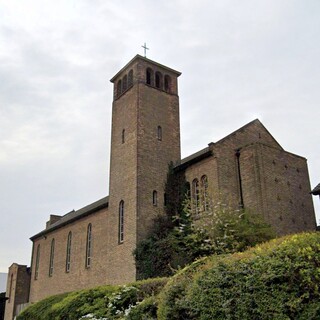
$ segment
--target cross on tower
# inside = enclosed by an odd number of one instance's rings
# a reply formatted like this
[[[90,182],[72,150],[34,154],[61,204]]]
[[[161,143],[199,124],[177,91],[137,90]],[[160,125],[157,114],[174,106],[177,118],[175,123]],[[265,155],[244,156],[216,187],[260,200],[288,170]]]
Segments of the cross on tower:
[[[144,57],[146,57],[146,50],[149,50],[149,48],[147,48],[146,43],[143,44],[145,45],[140,47],[144,48]]]

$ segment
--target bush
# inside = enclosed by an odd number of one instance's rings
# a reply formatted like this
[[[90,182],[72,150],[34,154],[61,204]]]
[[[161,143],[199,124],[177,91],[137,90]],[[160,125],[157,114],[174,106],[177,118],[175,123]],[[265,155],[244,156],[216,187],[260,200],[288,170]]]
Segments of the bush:
[[[320,277],[320,233],[305,233],[274,240],[242,253],[230,255],[210,257],[203,265],[197,266],[193,271],[188,268],[170,280],[160,297],[158,313],[158,319],[309,319],[320,319],[319,289]],[[179,279],[183,279],[182,283]]]
[[[91,289],[72,292],[47,298],[28,307],[17,317],[17,320],[63,320],[94,319],[135,319],[134,314],[142,310],[147,310],[151,314],[155,314],[156,310],[156,304],[153,306],[146,301],[140,307],[139,304],[145,299],[156,296],[166,283],[168,279],[154,279],[150,280],[137,282],[123,286],[104,286]],[[135,312],[131,318],[128,318],[133,310]]]

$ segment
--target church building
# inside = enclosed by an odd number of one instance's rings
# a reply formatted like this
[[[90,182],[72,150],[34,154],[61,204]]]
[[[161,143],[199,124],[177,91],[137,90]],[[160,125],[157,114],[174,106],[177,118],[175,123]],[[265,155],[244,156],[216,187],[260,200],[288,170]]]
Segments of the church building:
[[[229,199],[235,207],[241,207],[262,214],[267,222],[271,224],[278,235],[282,235],[315,229],[316,225],[313,205],[310,193],[310,183],[306,159],[284,150],[258,119],[254,120],[215,143],[211,142],[203,149],[181,160],[180,141],[178,79],[180,72],[141,56],[137,55],[111,79],[114,88],[113,92],[109,190],[109,195],[80,209],[61,216],[51,215],[44,229],[30,238],[33,244],[31,266],[12,265],[9,269],[7,291],[6,320],[12,320],[21,304],[37,301],[51,295],[107,284],[125,284],[136,280],[136,268],[132,253],[138,242],[147,236],[155,217],[165,213],[166,198],[165,189],[169,163],[173,163],[175,171],[183,172],[190,185],[191,196],[197,199],[203,190],[209,190],[218,197],[222,195]],[[22,286],[19,279],[23,279],[23,289],[16,290]]]

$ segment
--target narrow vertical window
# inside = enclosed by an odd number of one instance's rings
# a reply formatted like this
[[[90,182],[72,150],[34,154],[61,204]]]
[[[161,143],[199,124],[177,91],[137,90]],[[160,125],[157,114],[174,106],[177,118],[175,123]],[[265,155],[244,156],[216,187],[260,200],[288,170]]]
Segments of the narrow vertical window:
[[[121,95],[122,91],[122,82],[120,79],[117,83],[117,97],[119,97]]]
[[[153,192],[153,205],[156,206],[157,206],[157,200],[158,202],[157,197],[157,192],[155,189]]]
[[[164,193],[164,206],[167,206],[167,195],[168,194]]]
[[[68,235],[67,242],[66,260],[66,271],[67,273],[70,272],[71,262],[71,249],[72,235],[71,230]]]
[[[162,128],[163,127],[159,126],[157,128],[157,137],[159,141],[162,141]]]
[[[49,269],[49,276],[51,277],[53,275],[54,263],[54,251],[55,241],[56,240],[52,239],[51,244],[50,256]]]
[[[91,267],[92,251],[92,227],[91,223],[90,223],[87,228],[87,234],[86,251],[86,268],[90,268]]]
[[[201,182],[202,200],[202,206],[204,211],[207,211],[208,209],[209,203],[208,186],[208,179],[206,175],[203,175],[201,178]]]
[[[127,75],[125,75],[122,80],[122,90],[123,92],[127,90]]]
[[[155,84],[156,88],[162,89],[163,85],[162,84],[162,74],[160,72],[156,72],[155,77]]]
[[[170,76],[166,75],[164,79],[164,83],[165,91],[169,93],[171,92],[171,80]]]
[[[122,199],[119,204],[119,222],[118,239],[119,243],[123,243],[124,239],[124,202]]]
[[[146,74],[146,83],[149,85],[153,85],[153,73],[152,69],[148,68],[147,67]]]
[[[133,70],[130,70],[128,74],[128,88],[131,88],[129,87],[133,86]]]
[[[199,183],[198,179],[194,179],[192,183],[192,193],[193,205],[195,213],[198,213],[199,211]]]
[[[122,144],[125,143],[125,129],[123,129],[122,132],[121,140],[122,138]]]
[[[36,253],[36,257],[35,272],[34,279],[37,280],[38,278],[39,272],[40,256],[40,244],[38,244]]]

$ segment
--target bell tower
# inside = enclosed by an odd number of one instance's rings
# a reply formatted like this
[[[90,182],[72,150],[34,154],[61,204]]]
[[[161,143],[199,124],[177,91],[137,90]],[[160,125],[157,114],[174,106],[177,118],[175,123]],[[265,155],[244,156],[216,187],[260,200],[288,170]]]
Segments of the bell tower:
[[[112,114],[111,150],[109,198],[109,217],[108,221],[110,233],[108,239],[110,250],[110,266],[114,282],[130,282],[136,278],[134,260],[132,253],[138,241],[146,237],[152,225],[153,218],[160,214],[164,214],[164,190],[168,169],[168,165],[171,161],[175,163],[180,160],[180,130],[179,113],[178,78],[181,73],[144,57],[137,55],[110,80],[114,85]]]

